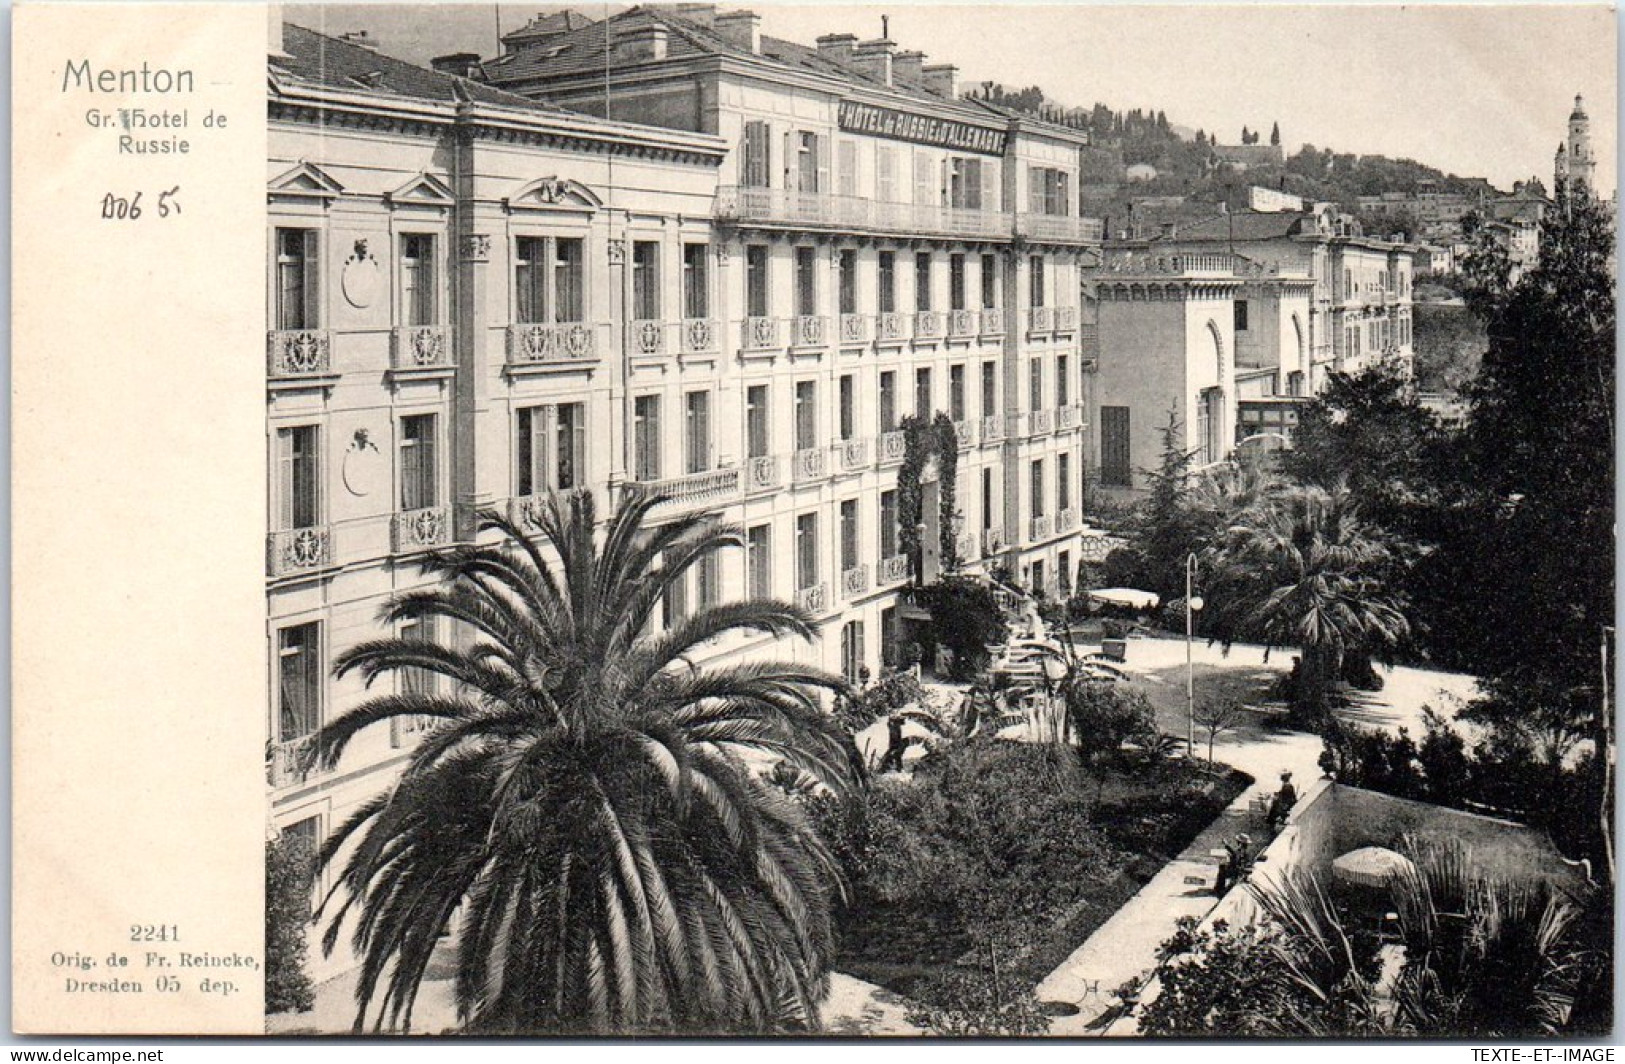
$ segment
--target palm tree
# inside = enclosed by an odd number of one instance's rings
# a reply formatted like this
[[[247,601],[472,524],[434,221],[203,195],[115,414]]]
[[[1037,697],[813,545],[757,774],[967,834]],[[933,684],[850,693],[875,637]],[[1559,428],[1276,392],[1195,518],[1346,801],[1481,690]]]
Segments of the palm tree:
[[[1329,686],[1340,676],[1346,654],[1380,654],[1396,646],[1411,631],[1399,596],[1383,588],[1381,578],[1396,549],[1385,534],[1363,522],[1347,489],[1292,484],[1265,494],[1230,525],[1212,553],[1211,626],[1226,639],[1257,638],[1269,646],[1298,646],[1301,656],[1293,696],[1294,713],[1303,721],[1318,722],[1327,714]]]
[[[1404,959],[1392,977],[1381,977],[1377,960],[1313,875],[1299,870],[1251,882],[1246,887],[1271,925],[1285,932],[1270,942],[1274,962],[1297,992],[1289,999],[1309,1003],[1284,1009],[1272,1022],[1277,1033],[1311,1037],[1395,1034],[1466,1038],[1552,1036],[1576,1032],[1572,1005],[1606,966],[1596,963],[1606,944],[1587,943],[1579,920],[1596,892],[1585,887],[1562,889],[1537,874],[1517,879],[1484,870],[1460,840],[1429,841],[1406,836],[1397,846],[1412,862],[1396,871],[1387,888],[1398,917]]]
[[[315,754],[331,767],[358,732],[401,716],[428,718],[432,724],[396,784],[361,807],[324,845],[320,859],[344,867],[324,906],[335,905],[323,944],[330,951],[349,916],[360,967],[356,1030],[378,998],[374,1028],[410,1029],[414,998],[442,930],[459,913],[455,996],[460,1018],[469,1031],[498,1033],[782,1030],[816,1028],[833,952],[829,909],[842,888],[834,861],[796,805],[752,770],[783,761],[840,793],[856,771],[850,742],[820,707],[821,692],[842,689],[839,678],[814,669],[769,662],[700,669],[690,658],[710,639],[739,630],[811,639],[816,627],[802,610],[776,602],[754,601],[707,607],[659,634],[649,632],[652,615],[668,591],[704,556],[742,541],[737,531],[694,516],[650,527],[658,499],[634,488],[597,536],[593,498],[583,491],[551,498],[536,519],[553,559],[501,515],[481,514],[479,531],[503,537],[436,553],[423,564],[440,585],[395,596],[382,611],[381,623],[443,617],[468,634],[453,644],[384,639],[356,646],[339,657],[334,672],[373,681],[390,671],[419,670],[445,678],[454,694],[377,694],[319,731]]]

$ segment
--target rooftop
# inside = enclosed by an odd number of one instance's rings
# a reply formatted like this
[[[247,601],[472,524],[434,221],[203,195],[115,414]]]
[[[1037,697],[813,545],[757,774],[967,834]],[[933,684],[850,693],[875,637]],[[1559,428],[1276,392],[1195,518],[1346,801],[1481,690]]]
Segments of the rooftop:
[[[284,23],[282,35],[285,55],[269,58],[274,79],[330,89],[450,105],[466,100],[558,114],[565,113],[558,108],[519,96],[470,79],[441,73],[384,55],[371,48],[326,35],[291,23]]]
[[[707,19],[692,15],[693,4],[674,8],[644,4],[598,22],[587,20],[569,31],[550,36],[546,45],[508,53],[483,64],[486,74],[494,83],[512,85],[584,75],[603,75],[610,61],[620,70],[629,64],[612,56],[615,41],[647,27],[658,26],[666,29],[665,57],[640,61],[646,64],[710,57],[726,57],[767,64],[791,72],[833,79],[871,92],[898,97],[899,107],[929,102],[935,110],[952,112],[965,121],[1004,128],[1012,119],[1027,127],[1077,140],[1085,139],[1083,132],[982,100],[946,95],[910,73],[913,65],[896,62],[899,57],[918,53],[895,52],[896,41],[884,40],[859,43],[855,37],[829,38],[846,40],[860,50],[869,45],[893,52],[892,76],[889,82],[852,60],[839,60],[815,47],[761,34],[756,52],[720,33]],[[929,61],[920,56],[923,70],[930,71]],[[712,19],[728,19],[730,14],[712,15]]]

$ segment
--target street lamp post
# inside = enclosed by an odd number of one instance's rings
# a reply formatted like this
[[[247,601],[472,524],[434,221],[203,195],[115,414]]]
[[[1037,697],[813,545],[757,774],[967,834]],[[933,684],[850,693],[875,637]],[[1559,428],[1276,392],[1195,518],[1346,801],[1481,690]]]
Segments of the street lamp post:
[[[1194,683],[1192,654],[1193,638],[1193,616],[1202,609],[1204,604],[1200,596],[1193,595],[1193,586],[1197,561],[1195,552],[1187,555],[1185,570],[1186,583],[1185,592],[1186,651],[1187,665],[1187,756],[1193,756],[1194,746]]]

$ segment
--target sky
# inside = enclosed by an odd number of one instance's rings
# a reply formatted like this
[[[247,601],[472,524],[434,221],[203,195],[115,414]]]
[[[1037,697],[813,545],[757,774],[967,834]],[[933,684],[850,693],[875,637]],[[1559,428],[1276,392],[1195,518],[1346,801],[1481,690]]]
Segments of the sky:
[[[884,13],[899,49],[925,51],[928,62],[955,63],[962,83],[993,80],[1014,88],[1035,84],[1060,104],[1165,111],[1173,124],[1219,132],[1222,143],[1239,143],[1241,127],[1266,131],[1277,121],[1289,153],[1305,142],[1346,152],[1408,157],[1462,176],[1482,176],[1501,188],[1533,175],[1550,184],[1552,160],[1577,93],[1585,94],[1602,191],[1616,188],[1616,16],[1606,7],[1538,3],[1521,6],[1270,3],[1235,6],[1207,3],[1184,6],[1077,4],[1017,5],[969,4],[808,5],[752,1],[765,33],[811,45],[819,34],[850,31],[865,39],[879,36]],[[508,33],[539,12],[560,9],[548,4],[326,4],[318,9],[288,5],[287,18],[329,33],[368,28],[387,53],[417,62],[458,50],[494,56],[497,22]],[[597,18],[622,6],[588,2],[575,8]]]

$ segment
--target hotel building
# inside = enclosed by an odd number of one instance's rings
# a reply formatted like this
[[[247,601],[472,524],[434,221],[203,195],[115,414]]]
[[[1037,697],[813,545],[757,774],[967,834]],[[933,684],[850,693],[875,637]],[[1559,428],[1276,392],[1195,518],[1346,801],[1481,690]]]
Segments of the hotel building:
[[[739,637],[716,644],[714,658],[769,653],[855,674],[890,662],[907,637],[903,586],[953,567],[1002,568],[1033,587],[1068,587],[1082,539],[1087,430],[1079,280],[1098,254],[1099,226],[1076,212],[1080,133],[955,98],[953,72],[882,41],[827,38],[814,50],[758,36],[753,15],[690,10],[686,18],[640,9],[601,23],[557,17],[512,35],[506,63],[455,55],[426,70],[300,27],[276,25],[269,51],[266,634],[270,655],[267,756],[271,830],[321,839],[393,778],[416,739],[410,723],[364,731],[333,770],[308,768],[301,757],[314,730],[368,696],[359,677],[332,678],[332,661],[347,648],[385,634],[378,613],[389,597],[424,585],[417,564],[428,551],[473,538],[477,512],[497,508],[525,527],[537,499],[555,489],[590,489],[606,514],[625,484],[644,484],[671,497],[656,517],[704,511],[745,529],[746,546],[704,564],[663,608],[663,624],[700,605],[759,594],[794,600],[822,620],[822,638],[809,646]],[[949,528],[940,527],[940,458],[927,464],[919,559],[904,557],[898,519],[904,417],[944,414],[953,422],[958,487]],[[435,676],[383,676],[370,692],[430,689]],[[313,964],[319,979],[351,963],[342,954]],[[457,641],[463,632],[399,631],[405,637]]]
[[[612,481],[645,480],[744,525],[762,561],[748,564],[751,590],[790,597],[827,619],[824,664],[848,671],[882,665],[903,641],[898,593],[912,564],[898,546],[896,471],[905,453],[901,419],[946,413],[958,430],[956,534],[941,536],[936,482],[924,485],[922,578],[947,567],[938,545],[951,541],[960,565],[1005,569],[1021,584],[1059,591],[1075,572],[1086,470],[1085,381],[1078,293],[1083,269],[1096,261],[1101,226],[1080,214],[1077,183],[1085,134],[958,96],[954,70],[891,42],[833,33],[809,47],[761,35],[758,15],[697,4],[637,9],[570,30],[546,16],[508,38],[508,52],[481,65],[488,83],[573,110],[718,136],[727,147],[707,222],[715,255],[719,357],[692,364],[678,348],[687,327],[668,302],[632,306],[633,357],[627,382],[633,461],[610,472]],[[709,455],[692,455],[685,436],[692,395],[708,403]],[[647,242],[651,257],[671,256],[669,235],[651,226],[628,239]],[[680,469],[657,457],[688,454]]]

